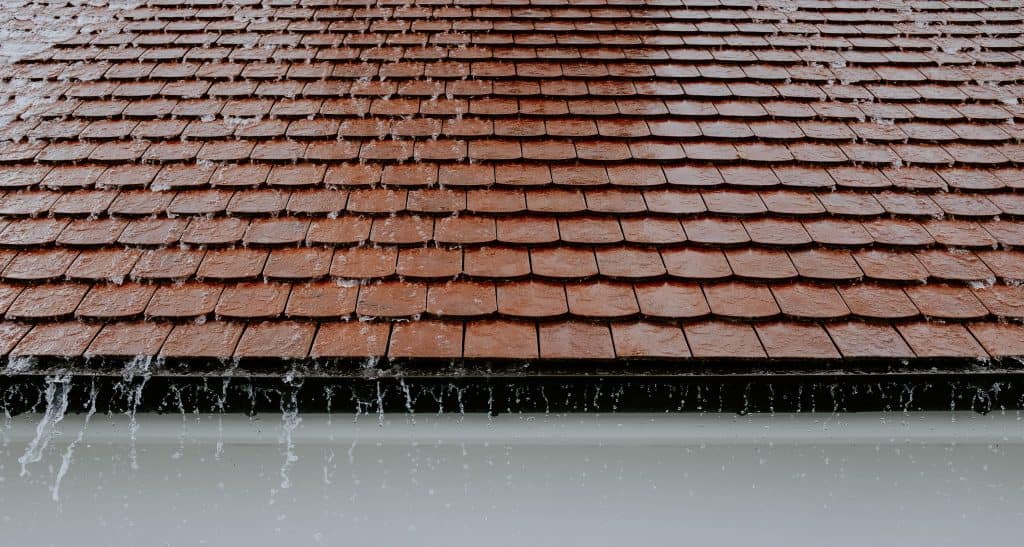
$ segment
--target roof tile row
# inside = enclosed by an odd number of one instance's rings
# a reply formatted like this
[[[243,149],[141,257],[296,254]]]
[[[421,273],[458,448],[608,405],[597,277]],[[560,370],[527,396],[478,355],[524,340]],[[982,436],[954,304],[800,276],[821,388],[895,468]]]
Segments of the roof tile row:
[[[1004,285],[974,289],[952,285],[921,285],[904,288],[870,284],[838,286],[801,282],[768,286],[741,282],[695,284],[672,282],[631,284],[619,282],[560,283],[532,280],[496,284],[462,281],[429,284],[389,280],[362,285],[328,282],[303,283],[245,282],[224,284],[195,282],[164,286],[140,284],[45,284],[26,287],[0,286],[0,308],[10,320],[45,320],[70,317],[97,319],[140,317],[170,319],[204,317],[210,315],[225,318],[248,319],[282,317],[303,318],[358,317],[383,318],[417,318],[424,314],[440,317],[478,317],[496,315],[525,318],[553,318],[568,315],[584,318],[625,318],[635,316],[673,320],[702,318],[711,315],[727,318],[752,319],[782,315],[797,319],[833,320],[851,317],[889,320],[922,317],[946,320],[963,320],[985,318],[1024,319],[1024,288]]]
[[[713,321],[679,326],[640,322],[616,323],[565,322],[536,324],[527,322],[493,321],[452,322],[425,320],[406,323],[342,322],[311,323],[289,322],[267,322],[248,324],[225,322],[174,325],[155,322],[111,323],[105,325],[81,323],[52,323],[30,327],[14,323],[0,323],[0,350],[17,355],[66,357],[159,355],[171,358],[281,358],[285,359],[366,358],[385,356],[396,359],[543,359],[547,360],[665,358],[737,359],[820,360],[886,358],[983,358],[1024,354],[1024,327],[980,322],[964,325],[919,322],[894,326],[855,322],[818,325],[803,323],[772,322],[749,325]]]
[[[812,249],[788,252],[753,248],[729,250],[690,248],[611,247],[595,249],[584,247],[542,247],[529,249],[488,245],[472,249],[421,247],[398,249],[391,247],[355,247],[336,251],[324,248],[189,250],[166,248],[145,251],[136,249],[68,250],[0,252],[0,278],[17,282],[38,282],[65,279],[86,281],[131,279],[150,282],[178,282],[192,278],[229,281],[262,279],[296,281],[326,278],[369,280],[394,277],[431,280],[463,278],[504,280],[529,276],[550,279],[638,279],[724,280],[734,278],[773,282],[796,280],[858,282],[865,279],[885,282],[918,283],[933,281],[989,284],[998,280],[1010,284],[1024,280],[1024,254],[1004,251],[929,250],[910,253],[880,250],[851,251]]]

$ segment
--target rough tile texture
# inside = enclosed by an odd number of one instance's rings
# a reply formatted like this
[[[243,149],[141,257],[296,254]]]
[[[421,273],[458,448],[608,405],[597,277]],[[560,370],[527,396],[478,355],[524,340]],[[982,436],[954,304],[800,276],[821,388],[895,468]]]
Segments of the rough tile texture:
[[[105,9],[106,20],[0,65],[0,330],[4,354],[72,357],[154,355],[182,358],[347,358],[673,361],[746,359],[835,363],[847,359],[988,359],[1024,354],[1024,229],[1024,7],[1014,1],[500,0],[282,0],[152,0],[107,8],[47,5],[52,14]]]

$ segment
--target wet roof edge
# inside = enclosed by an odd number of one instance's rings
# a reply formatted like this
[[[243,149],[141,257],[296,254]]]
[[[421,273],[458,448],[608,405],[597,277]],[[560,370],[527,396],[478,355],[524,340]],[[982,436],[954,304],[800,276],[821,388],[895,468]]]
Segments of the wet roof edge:
[[[246,359],[131,357],[43,357],[0,358],[0,376],[41,376],[57,374],[116,376],[143,374],[152,376],[183,377],[280,377],[287,374],[309,377],[365,379],[370,378],[423,378],[446,379],[475,378],[556,378],[723,377],[833,377],[873,375],[897,376],[906,375],[978,375],[1024,375],[1024,360],[1014,357],[986,360],[974,358],[871,358],[826,360],[816,359],[746,359],[724,358],[578,360],[560,359],[526,360],[472,359],[398,359],[381,358],[279,359],[274,358]]]
[[[402,375],[326,376],[313,371],[255,375],[241,371],[199,374],[119,373],[90,374],[65,370],[0,376],[0,412],[15,414],[43,409],[55,389],[71,391],[71,411],[84,411],[90,406],[90,393],[102,412],[154,411],[159,412],[280,412],[294,409],[309,412],[407,412],[412,413],[463,412],[511,413],[656,411],[661,412],[829,412],[939,410],[1024,410],[1024,371],[991,370],[977,371],[799,373],[711,375],[583,375],[453,376]]]

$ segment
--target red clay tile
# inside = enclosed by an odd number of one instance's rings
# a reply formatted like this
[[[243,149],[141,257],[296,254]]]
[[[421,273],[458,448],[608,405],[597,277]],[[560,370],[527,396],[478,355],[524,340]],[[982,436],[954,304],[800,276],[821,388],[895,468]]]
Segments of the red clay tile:
[[[924,316],[933,318],[948,319],[963,319],[984,317],[989,312],[968,288],[935,284],[930,284],[921,286],[909,287],[904,290]]]
[[[268,255],[268,250],[237,248],[236,249],[216,250],[207,251],[195,275],[198,279],[225,280],[252,279],[261,274]]]
[[[891,319],[911,317],[918,315],[920,311],[901,288],[864,284],[838,288],[840,293],[853,314],[875,319]]]
[[[990,287],[982,287],[973,289],[974,294],[991,314],[1003,318],[1024,318],[1024,287],[1009,285],[994,285]]]
[[[968,326],[969,330],[988,353],[994,357],[1002,357],[1006,356],[1017,357],[1024,355],[1024,327],[1018,324],[1010,323],[973,323]]]
[[[202,358],[225,359],[229,358],[233,355],[243,330],[243,325],[236,323],[218,321],[199,324],[192,323],[176,325],[166,340],[161,350],[160,355],[173,358]]]
[[[127,277],[142,253],[134,249],[116,249],[96,250],[80,254],[71,265],[65,274],[69,279],[76,280],[86,279],[122,280]]]
[[[55,219],[32,219],[30,220],[21,220],[7,224],[0,234],[0,246],[11,247],[32,247],[53,243],[68,224],[67,220]]]
[[[607,180],[613,185],[627,187],[653,187],[665,185],[668,180],[663,170],[655,165],[631,164],[615,165],[607,167]],[[639,159],[647,159],[640,156],[649,155],[661,151],[648,146],[647,149],[635,149],[634,154]],[[599,171],[593,180],[593,184],[602,184],[604,181]],[[572,169],[572,173],[581,173],[585,168],[579,166]],[[572,174],[567,176],[572,179]]]
[[[162,248],[143,252],[132,270],[131,275],[134,279],[155,280],[179,280],[186,279],[195,273],[203,257],[203,251],[192,251],[170,248]]]
[[[136,284],[112,285],[97,285],[92,287],[78,306],[76,313],[78,317],[103,318],[112,318],[141,316],[157,288],[151,285],[140,285]]]
[[[0,311],[6,311],[22,290],[21,287],[14,285],[0,285]]]
[[[26,288],[21,292],[7,310],[7,317],[14,319],[57,319],[71,316],[79,305],[88,290],[88,286],[71,284],[55,284],[53,285],[33,285]]]
[[[393,324],[388,350],[388,356],[394,358],[457,358],[462,356],[463,342],[463,324],[426,320]]]
[[[611,325],[613,339],[616,355],[620,358],[686,358],[691,356],[682,331],[678,326],[639,322],[634,323],[615,323]]]
[[[407,245],[423,243],[431,240],[433,236],[433,220],[427,217],[411,216],[391,216],[386,218],[379,218],[374,220],[371,228],[370,239],[377,243]]]
[[[731,245],[749,242],[750,238],[740,221],[712,218],[697,220],[683,220],[684,230],[689,240],[702,244],[715,245]]]
[[[703,200],[709,211],[732,215],[744,215],[764,213],[768,210],[758,194],[750,192],[717,191],[702,191]]]
[[[290,317],[317,318],[333,318],[346,317],[355,311],[357,290],[356,286],[348,286],[334,282],[316,282],[297,285],[293,285],[285,310],[285,314]]]
[[[634,288],[640,311],[644,316],[667,318],[692,318],[705,316],[711,312],[700,286],[693,284],[669,283],[638,284]]]
[[[436,220],[434,238],[438,243],[457,244],[478,244],[495,242],[497,234],[495,221],[490,218],[467,215],[459,215],[440,218]]]
[[[559,227],[556,219],[548,217],[518,216],[510,218],[497,218],[497,234],[499,242],[514,244],[532,244],[551,243],[559,240]]]
[[[824,244],[849,246],[858,245],[864,245],[872,243],[872,236],[858,223],[850,221],[823,219],[824,220],[805,221],[803,226],[813,241]]]
[[[310,356],[314,358],[369,358],[382,356],[386,353],[389,337],[390,325],[386,323],[376,323],[360,321],[349,321],[347,322],[332,322],[322,323],[317,332],[310,351]]]
[[[949,357],[986,358],[987,354],[971,333],[962,325],[929,322],[925,323],[914,323],[897,325],[897,329],[916,355],[923,358],[945,358]]]
[[[798,318],[828,319],[843,317],[849,314],[850,310],[840,295],[834,287],[799,283],[790,285],[774,286],[771,289],[780,309],[783,314]]]
[[[6,322],[0,322],[0,355],[7,355],[32,327],[28,325]]]
[[[611,359],[615,357],[615,351],[610,331],[608,325],[579,322],[563,322],[559,323],[544,323],[539,326],[540,356],[545,359]]]
[[[381,166],[374,164],[345,164],[341,165],[331,165],[324,174],[324,183],[333,186],[365,186],[374,184],[380,181],[382,174],[382,170]]]
[[[749,318],[767,317],[775,315],[780,311],[772,294],[766,286],[738,283],[725,283],[704,286],[704,292],[713,314],[726,317]]]
[[[751,326],[745,324],[710,321],[684,325],[684,331],[691,351],[694,357],[701,358],[725,358],[736,359],[763,358],[767,356],[757,335]]]
[[[565,279],[590,277],[598,274],[598,265],[593,251],[589,249],[565,247],[536,248],[530,251],[530,262],[534,274],[539,276]]]
[[[519,190],[508,190],[489,189],[485,190],[471,190],[467,192],[467,208],[471,211],[483,213],[510,213],[522,211],[526,209],[525,193]]]
[[[566,218],[558,220],[558,226],[561,239],[565,242],[591,244],[615,243],[623,240],[621,227],[616,219],[580,216],[578,217]]]
[[[297,248],[295,249],[276,249],[270,252],[263,271],[264,276],[269,279],[286,280],[302,280],[315,279],[326,276],[332,263],[333,250],[321,248]]]
[[[744,220],[743,225],[753,242],[763,245],[776,246],[792,246],[805,245],[811,243],[811,238],[800,222],[792,220],[766,219]]]
[[[398,251],[393,248],[356,247],[337,251],[334,255],[330,271],[331,276],[347,278],[370,278],[390,276],[395,273]]]
[[[528,318],[550,317],[562,315],[568,312],[568,306],[564,287],[560,284],[526,281],[528,282],[510,282],[497,285],[497,301],[499,313],[510,316]]]
[[[396,281],[364,285],[360,287],[356,309],[357,313],[362,316],[377,317],[406,317],[418,315],[425,311],[427,289],[425,285]]]
[[[624,247],[616,248],[603,248],[596,251],[598,269],[602,275],[609,277],[624,278],[643,278],[663,276],[667,271],[661,257],[657,251],[652,249]]]
[[[7,265],[3,270],[2,276],[6,279],[25,281],[40,281],[55,280],[62,277],[79,254],[76,250],[57,249],[45,251],[21,251]]]
[[[187,318],[203,316],[213,312],[223,288],[219,285],[195,283],[185,283],[159,287],[151,297],[145,310],[146,317],[167,318]]]
[[[995,277],[992,271],[974,254],[968,251],[952,250],[933,250],[915,253],[917,257],[928,271],[933,278],[951,281],[988,281]]]
[[[72,321],[68,322],[49,323],[34,326],[31,331],[24,335],[10,353],[13,356],[23,355],[32,356],[77,357],[83,355],[97,333],[100,329],[100,325]]]
[[[122,357],[154,356],[158,353],[174,325],[145,321],[131,322],[109,323],[103,326],[83,354],[87,356]]]
[[[499,320],[479,320],[466,323],[464,346],[464,358],[525,359],[535,359],[539,356],[537,326],[532,323],[518,322]]]
[[[279,316],[284,310],[290,289],[289,285],[276,283],[254,282],[242,282],[226,286],[218,301],[215,311],[216,315],[220,317],[245,319],[275,317]]]
[[[596,282],[588,282],[580,284],[569,284],[565,288],[570,313],[584,317],[608,318],[630,316],[639,312],[636,296],[631,285]]]
[[[634,243],[658,245],[663,244],[681,243],[686,241],[686,235],[680,222],[673,218],[621,218],[620,225],[626,241]]]
[[[1002,251],[978,251],[976,254],[992,271],[998,278],[1011,283],[1024,280],[1024,254],[1014,251],[1004,250]]]
[[[796,359],[835,359],[840,357],[828,334],[821,326],[809,324],[776,322],[774,323],[758,324],[755,328],[769,358]]]
[[[291,321],[264,321],[266,322],[248,324],[235,349],[234,356],[242,358],[260,358],[301,359],[306,357],[309,353],[316,328],[316,324]]]
[[[732,276],[732,271],[724,253],[718,250],[684,249],[675,250],[663,250],[661,254],[668,274],[672,276],[687,279],[717,279]]]
[[[308,220],[294,219],[258,219],[250,223],[243,239],[246,244],[255,245],[274,245],[297,244],[304,240],[310,223]]]
[[[195,245],[222,246],[235,244],[241,241],[248,226],[248,220],[230,217],[221,217],[219,218],[196,218],[191,220],[181,237],[181,241],[186,244]]]
[[[820,249],[809,249],[809,250],[789,252],[789,256],[800,276],[806,278],[822,280],[855,280],[860,278],[864,275],[853,256],[847,251]]]
[[[467,201],[467,193],[463,191],[440,189],[421,189],[408,192],[407,207],[409,211],[428,213],[453,213],[465,210]]]
[[[442,186],[459,187],[490,186],[495,182],[494,173],[494,169],[491,165],[483,164],[474,165],[458,164],[453,165],[443,165],[439,171],[439,182]]]
[[[465,274],[473,277],[496,278],[512,278],[524,276],[530,274],[530,257],[526,249],[521,249],[498,247],[483,247],[472,249],[465,249],[463,259],[463,270]]]
[[[527,207],[530,211],[542,213],[560,213],[579,212],[588,209],[584,194],[579,191],[556,189],[545,189],[541,190],[529,190],[525,192]]]
[[[825,325],[828,332],[836,346],[845,358],[902,358],[915,356],[910,348],[900,335],[892,326],[853,322],[831,324]]]
[[[403,249],[399,253],[396,271],[400,276],[414,278],[431,278],[435,279],[452,278],[462,272],[462,251],[438,248],[413,248],[411,249]]]
[[[752,279],[770,279],[775,280],[793,278],[797,276],[797,271],[787,254],[781,252],[758,249],[745,249],[741,250],[730,250],[725,253],[733,273],[737,276]]]
[[[350,216],[340,216],[342,217],[318,219],[312,221],[306,234],[306,242],[313,244],[356,244],[364,242],[369,238],[372,222],[369,218]]]
[[[867,277],[879,280],[906,281],[925,281],[928,277],[928,272],[914,254],[875,250],[854,253],[854,258]]]
[[[491,314],[497,311],[495,285],[487,284],[468,282],[447,282],[449,283],[432,285],[428,288],[426,312],[439,316],[460,317],[471,317]]]

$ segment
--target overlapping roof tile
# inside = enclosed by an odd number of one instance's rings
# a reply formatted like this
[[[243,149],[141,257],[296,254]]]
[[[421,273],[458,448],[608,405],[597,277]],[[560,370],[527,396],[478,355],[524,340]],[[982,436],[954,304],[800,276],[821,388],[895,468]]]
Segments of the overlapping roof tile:
[[[0,350],[13,356],[162,356],[178,358],[545,360],[787,360],[998,358],[1024,354],[1024,158],[1024,8],[1015,1],[677,0],[151,0],[107,8],[109,19],[0,67],[0,310]],[[93,6],[50,8],[65,17]]]

